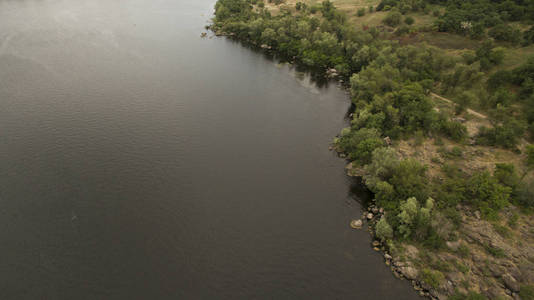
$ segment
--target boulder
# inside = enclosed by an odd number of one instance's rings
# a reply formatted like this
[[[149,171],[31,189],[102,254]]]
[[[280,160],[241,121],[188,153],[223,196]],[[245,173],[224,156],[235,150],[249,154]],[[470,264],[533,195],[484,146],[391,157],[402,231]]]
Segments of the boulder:
[[[410,258],[412,259],[416,259],[418,256],[419,251],[415,246],[409,245],[404,245],[405,251],[405,255]]]
[[[446,244],[448,248],[454,251],[457,251],[460,245],[460,241],[450,242],[452,241],[447,241]]]
[[[518,283],[516,279],[509,274],[504,274],[502,277],[504,283],[507,288],[514,292],[519,292],[520,288],[520,284]]]
[[[418,270],[410,266],[407,266],[399,268],[400,271],[407,279],[412,280],[416,279],[418,274]]]
[[[372,217],[374,217],[372,213],[368,213],[367,215],[367,219],[370,220],[374,218]]]
[[[363,221],[360,219],[356,219],[358,220],[352,220],[350,223],[350,227],[354,229],[361,229],[363,225]]]

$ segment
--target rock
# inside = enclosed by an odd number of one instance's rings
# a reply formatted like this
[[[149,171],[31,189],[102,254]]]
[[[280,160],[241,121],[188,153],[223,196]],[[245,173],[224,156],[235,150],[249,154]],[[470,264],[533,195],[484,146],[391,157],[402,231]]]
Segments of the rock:
[[[375,247],[376,247],[380,246],[380,242],[375,240],[375,241],[372,242],[372,246]]]
[[[477,220],[481,220],[479,219],[481,218],[480,211],[476,211],[475,210],[474,215]]]
[[[353,163],[352,162],[348,164],[345,168],[348,170],[352,170],[353,168]]]
[[[506,299],[506,295],[504,291],[504,290],[501,289],[496,287],[491,287],[483,293],[490,299]]]
[[[354,229],[361,229],[363,225],[363,221],[360,219],[356,219],[358,220],[354,220],[350,222],[350,227]]]
[[[502,279],[504,283],[507,288],[514,292],[519,292],[520,288],[520,286],[516,279],[514,278],[509,274],[504,274],[502,277]]]
[[[411,245],[404,245],[405,251],[405,255],[410,258],[415,259],[419,256],[418,255],[419,252],[417,248]]]
[[[376,213],[377,215],[379,211],[378,208],[374,207],[373,207],[371,211],[372,211],[372,213],[376,215]]]
[[[379,211],[380,214],[383,214],[384,213],[384,209],[382,208],[380,208]]]
[[[380,248],[376,247],[374,247],[373,250],[378,251],[376,252],[380,251]]]
[[[494,277],[501,277],[503,274],[504,273],[502,268],[501,268],[497,265],[493,263],[490,263],[488,266],[489,269],[491,273]]]
[[[203,38],[207,36],[207,33],[206,32],[202,32],[200,36]]]
[[[372,220],[373,218],[374,217],[372,213],[368,213],[366,217],[367,217],[368,220]]]
[[[412,267],[408,266],[404,267],[402,267],[399,269],[400,271],[407,279],[412,280],[416,279],[418,274],[418,270]]]
[[[455,286],[459,285],[465,278],[463,274],[459,272],[451,272],[446,275],[446,278]]]
[[[384,257],[386,260],[391,260],[392,258],[392,256],[387,253],[386,254],[385,252]]]
[[[448,248],[454,251],[457,251],[460,245],[460,241],[450,242],[452,241],[447,241],[446,244]]]
[[[391,144],[391,140],[389,136],[388,136],[384,138],[384,143],[385,141],[386,145],[390,146]]]

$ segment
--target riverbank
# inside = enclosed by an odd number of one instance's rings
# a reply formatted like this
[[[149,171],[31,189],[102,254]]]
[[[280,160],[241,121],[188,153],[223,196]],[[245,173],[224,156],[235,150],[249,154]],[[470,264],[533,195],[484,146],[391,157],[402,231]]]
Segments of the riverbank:
[[[354,112],[350,117],[351,123],[334,141],[332,148],[349,161],[347,169],[349,175],[362,177],[365,184],[375,195],[375,200],[361,219],[367,221],[375,240],[372,247],[383,252],[385,261],[399,277],[409,279],[421,295],[440,299],[527,298],[534,294],[534,240],[530,212],[533,206],[532,175],[534,148],[529,144],[528,117],[524,112],[522,98],[510,98],[514,88],[524,88],[510,85],[495,92],[490,82],[497,80],[493,75],[502,61],[503,50],[490,43],[475,43],[476,55],[467,51],[459,55],[445,49],[428,45],[413,38],[419,31],[433,35],[432,27],[394,29],[402,19],[408,24],[411,13],[404,16],[395,9],[380,12],[383,22],[355,25],[358,19],[336,8],[332,2],[325,1],[320,4],[310,1],[277,5],[260,1],[249,2],[237,0],[219,0],[216,6],[216,16],[212,27],[214,31],[280,54],[299,64],[322,72],[327,77],[349,78]],[[511,71],[511,75],[524,74],[530,67],[528,61],[525,66]],[[355,220],[350,226],[358,228],[360,224]],[[432,24],[432,16],[425,20]]]

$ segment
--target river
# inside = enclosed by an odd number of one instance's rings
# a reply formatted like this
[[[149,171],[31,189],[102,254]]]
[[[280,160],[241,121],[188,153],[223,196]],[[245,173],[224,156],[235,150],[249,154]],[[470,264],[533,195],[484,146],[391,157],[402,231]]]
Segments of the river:
[[[345,162],[327,149],[331,139],[345,126],[349,97],[335,85],[317,85],[306,75],[226,38],[199,38],[213,11],[214,0],[119,0],[115,1],[35,0],[0,1],[0,243],[0,299],[415,299],[416,295],[407,282],[395,279],[377,252],[372,251],[368,232],[349,229],[349,221],[362,215],[356,194],[351,192],[352,181],[344,175]]]

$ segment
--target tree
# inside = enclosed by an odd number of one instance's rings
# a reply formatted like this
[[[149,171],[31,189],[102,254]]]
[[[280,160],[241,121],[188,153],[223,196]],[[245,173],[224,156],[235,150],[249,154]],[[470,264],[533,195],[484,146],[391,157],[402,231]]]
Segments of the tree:
[[[376,226],[376,234],[379,239],[383,242],[384,242],[392,238],[393,238],[393,230],[392,228],[387,221],[385,216],[382,216],[378,222]]]
[[[403,236],[405,238],[409,238],[412,232],[412,228],[415,223],[415,221],[419,212],[419,205],[416,198],[412,197],[406,200],[405,202],[401,203],[400,208],[401,212],[398,216],[400,220],[401,224],[399,227],[399,231]]]

